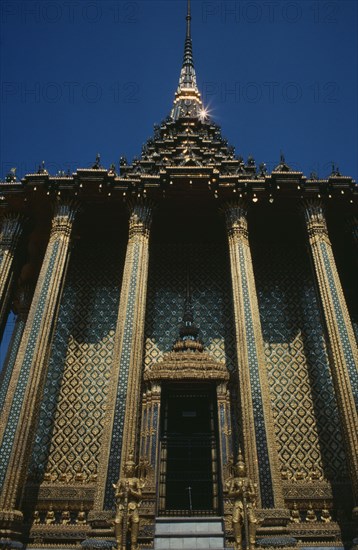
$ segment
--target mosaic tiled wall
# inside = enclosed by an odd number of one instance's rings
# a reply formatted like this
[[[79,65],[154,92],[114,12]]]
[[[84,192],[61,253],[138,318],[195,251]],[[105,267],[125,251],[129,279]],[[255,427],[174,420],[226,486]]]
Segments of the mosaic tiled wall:
[[[353,320],[353,327],[355,335],[357,341],[358,343],[358,322],[357,320]],[[358,389],[357,387],[357,391],[358,393]],[[357,398],[358,400],[358,395]]]
[[[281,245],[277,246],[271,244],[266,246],[254,246],[254,263],[266,357],[274,416],[275,429],[281,466],[287,468],[289,477],[296,478],[298,472],[306,479],[314,469],[323,477],[336,480],[347,478],[347,469],[337,408],[330,371],[327,352],[317,298],[306,250],[304,248]]]
[[[225,247],[221,247],[214,245],[152,245],[150,253],[149,280],[145,336],[145,366],[150,366],[161,358],[164,353],[171,350],[172,346],[178,335],[178,331],[182,318],[187,285],[188,266],[190,263],[190,282],[195,322],[200,329],[200,336],[208,352],[218,361],[225,361],[231,372],[235,367],[235,349],[234,332],[232,328],[232,297],[230,283],[228,278],[229,268]]]
[[[96,475],[103,425],[103,417],[109,376],[111,367],[124,252],[124,248],[108,243],[91,243],[86,245],[79,244],[73,252],[60,308],[57,327],[53,342],[44,394],[30,468],[31,475],[41,479],[44,472],[49,473],[52,481],[56,481],[61,474],[66,474],[69,481],[79,473],[83,475],[85,480],[94,479]]]

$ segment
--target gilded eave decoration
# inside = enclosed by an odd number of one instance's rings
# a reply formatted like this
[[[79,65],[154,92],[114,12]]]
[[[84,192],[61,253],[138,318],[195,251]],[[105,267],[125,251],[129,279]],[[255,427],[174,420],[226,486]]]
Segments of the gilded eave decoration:
[[[145,369],[144,374],[144,380],[150,382],[154,381],[181,380],[189,381],[198,380],[229,381],[229,375],[225,363],[214,361],[212,357],[206,352],[184,352],[179,353],[175,352],[170,352],[164,355],[163,360],[156,363],[150,368]]]

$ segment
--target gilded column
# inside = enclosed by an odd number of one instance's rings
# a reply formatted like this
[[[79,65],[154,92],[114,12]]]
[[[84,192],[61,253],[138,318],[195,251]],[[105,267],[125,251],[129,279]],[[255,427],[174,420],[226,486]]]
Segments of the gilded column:
[[[112,376],[110,382],[110,390],[107,399],[107,415],[105,421],[106,429],[103,435],[102,446],[103,451],[100,460],[98,482],[98,490],[95,501],[95,510],[107,510],[112,507],[114,494],[112,484],[116,482],[131,450],[135,450],[139,427],[139,412],[143,358],[144,328],[148,271],[149,249],[149,240],[152,211],[151,205],[146,201],[136,201],[130,207],[129,234],[122,283],[116,331]]]
[[[31,447],[34,428],[42,392],[42,388],[46,373],[48,349],[54,329],[57,310],[66,270],[69,252],[70,238],[77,207],[74,203],[56,203],[49,241],[40,272],[13,370],[0,421],[1,462],[0,469],[0,483],[2,490],[0,501],[0,525],[4,528],[21,519],[21,513],[16,510],[19,505],[21,490],[26,475],[27,465]]]
[[[13,266],[18,243],[22,233],[23,227],[21,216],[19,215],[6,214],[3,220],[0,235],[0,327],[2,327],[7,314],[8,300],[11,289],[13,276]]]
[[[307,201],[304,211],[310,246],[328,335],[331,359],[330,363],[332,376],[341,419],[353,488],[356,499],[358,499],[358,418],[350,377],[356,380],[358,365],[358,353],[351,321],[337,270],[321,201]]]
[[[226,204],[224,210],[226,217],[228,235],[231,270],[238,365],[238,372],[242,422],[244,453],[249,475],[258,486],[259,502],[263,508],[283,507],[283,499],[281,479],[279,473],[278,462],[266,370],[263,341],[251,254],[248,236],[247,209],[243,202]]]

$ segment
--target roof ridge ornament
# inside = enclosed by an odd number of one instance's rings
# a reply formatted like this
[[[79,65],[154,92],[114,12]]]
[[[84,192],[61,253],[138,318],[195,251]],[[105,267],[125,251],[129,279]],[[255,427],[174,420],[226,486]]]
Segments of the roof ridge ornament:
[[[290,172],[291,170],[290,166],[286,163],[284,154],[281,150],[280,155],[280,163],[274,168],[273,172]]]

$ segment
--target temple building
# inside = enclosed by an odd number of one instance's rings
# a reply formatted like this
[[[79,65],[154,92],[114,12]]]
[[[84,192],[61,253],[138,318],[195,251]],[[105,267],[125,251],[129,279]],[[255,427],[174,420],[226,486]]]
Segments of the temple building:
[[[334,168],[327,180],[292,170],[282,154],[273,171],[235,154],[206,110],[197,84],[192,49],[190,5],[188,1],[184,58],[172,109],[131,164],[122,156],[119,167],[103,168],[99,155],[91,168],[78,168],[74,174],[48,174],[45,164],[19,181],[13,171],[0,184],[0,338],[14,316],[12,333],[0,380],[0,546],[8,548],[103,548],[226,548],[349,548],[358,544],[358,385],[357,206],[358,188],[354,180]]]

